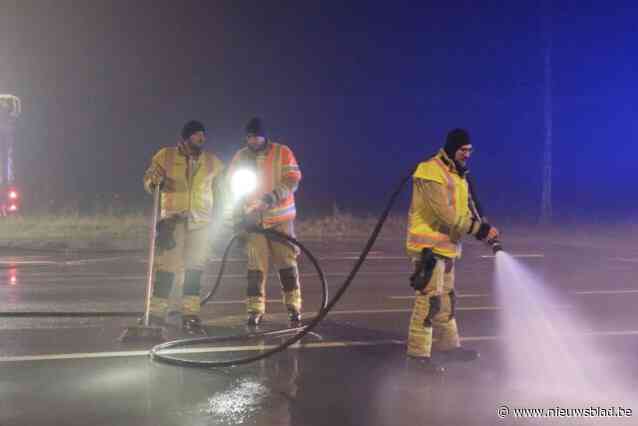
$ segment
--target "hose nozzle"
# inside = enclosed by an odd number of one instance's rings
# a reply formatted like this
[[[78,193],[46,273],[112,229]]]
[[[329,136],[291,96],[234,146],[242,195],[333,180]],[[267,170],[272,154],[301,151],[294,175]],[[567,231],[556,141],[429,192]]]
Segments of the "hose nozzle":
[[[492,250],[495,255],[499,252],[504,250],[501,241],[496,238],[488,241],[487,240],[488,245],[492,248]]]

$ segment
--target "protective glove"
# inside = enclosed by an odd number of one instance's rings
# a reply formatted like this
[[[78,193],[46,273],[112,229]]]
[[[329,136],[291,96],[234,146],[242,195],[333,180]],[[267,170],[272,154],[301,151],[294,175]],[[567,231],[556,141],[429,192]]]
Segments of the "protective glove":
[[[476,239],[480,241],[486,240],[491,240],[498,239],[500,235],[498,229],[492,226],[488,222],[483,222],[480,226],[478,231],[476,234]]]
[[[499,239],[500,237],[500,233],[497,228],[494,227],[485,222],[483,222],[476,235],[476,237],[478,240],[486,242],[492,249],[495,254],[499,251],[503,250],[502,244]]]
[[[431,248],[424,248],[421,253],[421,258],[415,264],[415,269],[410,278],[410,286],[416,290],[423,292],[430,281],[436,264],[436,260]]]
[[[165,178],[165,174],[163,170],[159,168],[155,168],[152,173],[150,177],[150,185],[151,189],[154,189],[158,184],[160,187],[160,189],[162,189],[164,185],[166,179]]]
[[[262,196],[261,201],[265,204],[267,208],[271,208],[275,206],[277,199],[275,195],[271,192],[272,193],[267,193]]]
[[[160,220],[157,224],[156,249],[160,252],[173,249],[176,245],[175,236],[174,237],[177,219],[173,217]]]

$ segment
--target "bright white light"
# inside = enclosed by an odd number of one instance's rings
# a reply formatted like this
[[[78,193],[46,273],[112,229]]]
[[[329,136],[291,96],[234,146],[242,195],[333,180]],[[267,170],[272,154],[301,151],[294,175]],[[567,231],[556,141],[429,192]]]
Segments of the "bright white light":
[[[16,191],[12,190],[11,190],[8,195],[10,199],[17,199],[18,197],[18,193]]]
[[[233,193],[235,200],[237,200],[250,193],[254,192],[257,186],[257,179],[256,175],[252,170],[242,169],[235,172],[231,179],[231,189]]]
[[[10,211],[17,211],[17,206],[15,205],[10,205],[9,210]]]

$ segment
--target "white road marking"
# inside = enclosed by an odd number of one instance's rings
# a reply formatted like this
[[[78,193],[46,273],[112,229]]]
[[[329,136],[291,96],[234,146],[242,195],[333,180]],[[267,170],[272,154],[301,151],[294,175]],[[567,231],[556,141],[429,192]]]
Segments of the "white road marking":
[[[23,273],[20,280],[24,283],[40,283],[59,282],[82,281],[92,280],[95,281],[133,281],[138,280],[143,281],[146,277],[142,275],[109,276],[108,274],[87,274],[79,276],[72,276],[66,277],[61,274],[57,274],[53,278],[51,273],[44,273],[40,274],[32,273]],[[406,275],[401,272],[359,272],[357,276],[397,276]],[[225,274],[223,279],[245,279],[247,274]],[[350,273],[342,272],[335,273],[326,273],[325,278],[342,277],[346,277]],[[314,273],[300,273],[301,278],[318,278],[318,274]],[[211,282],[217,278],[217,274],[205,274],[203,279]],[[269,279],[277,279],[276,274],[269,274]]]
[[[227,263],[233,263],[242,262],[246,262],[246,259],[238,258],[228,258],[227,261]],[[212,258],[208,259],[208,262],[220,263],[222,260],[222,258]],[[143,263],[148,263],[148,260],[144,258]]]
[[[395,313],[405,313],[412,312],[412,309],[364,309],[362,310],[343,310],[331,311],[327,316],[336,315],[345,315],[372,314]],[[485,311],[500,310],[503,308],[499,306],[480,306],[476,307],[456,307],[455,310],[458,311]]]
[[[409,263],[409,257],[405,255],[389,256],[391,255],[375,255],[372,251],[365,260],[400,260]],[[318,257],[317,259],[321,261],[331,261],[354,260],[358,260],[360,255],[347,255],[345,256],[336,256]],[[513,257],[522,258],[528,257],[529,258],[543,258],[545,254],[514,254]],[[235,258],[227,259],[227,262],[245,262],[247,259]],[[211,262],[221,262],[221,258],[213,258],[208,260]],[[494,258],[494,255],[486,255],[479,257],[483,258]],[[360,252],[351,252],[356,254]]]
[[[357,276],[399,276],[407,275],[403,272],[399,271],[390,271],[388,272],[384,271],[379,272],[359,272]],[[349,276],[350,272],[337,272],[333,273],[324,273],[325,277],[344,277]],[[247,274],[243,274],[224,274],[224,278],[239,279],[245,279]],[[318,273],[301,273],[300,276],[303,277],[318,277]],[[216,279],[217,275],[215,274],[206,274],[204,278]],[[277,278],[277,274],[275,273],[268,274],[269,278]]]
[[[344,255],[348,255],[352,256],[353,255],[357,255],[361,253],[360,251],[344,251],[346,252],[341,252],[338,254]],[[379,256],[383,254],[383,252],[379,251],[370,251],[369,254],[369,256]]]
[[[409,258],[406,256],[368,256],[365,260],[402,260],[408,262]],[[358,260],[360,256],[336,256],[334,257],[320,257],[319,260],[331,261],[344,260]]]
[[[150,351],[144,350],[138,351],[125,351],[101,352],[48,354],[42,355],[8,356],[0,358],[0,363],[46,361],[59,360],[91,359],[148,356]],[[404,345],[406,341],[395,339],[367,341],[351,341],[317,342],[294,345],[290,349],[314,349],[355,347],[389,345]],[[244,345],[242,346],[227,346],[188,348],[161,351],[165,355],[176,354],[213,353],[259,351],[267,350],[276,347],[276,345]],[[615,337],[638,336],[638,330],[620,330],[616,331],[587,332],[575,334],[581,336],[604,337]],[[492,341],[502,340],[504,336],[468,336],[460,338],[461,342]]]
[[[623,330],[619,331],[601,331],[595,332],[571,333],[565,335],[567,336],[579,336],[602,337],[619,337],[634,336],[638,336],[638,330]],[[472,337],[461,337],[460,340],[463,341],[486,341],[501,340],[504,338],[501,336],[476,336]]]
[[[457,292],[456,296],[459,298],[473,298],[488,297],[493,295],[490,293],[462,294],[458,294]],[[412,299],[416,298],[413,294],[409,296],[387,296],[387,298],[395,300]]]
[[[69,260],[60,261],[48,260],[0,260],[0,265],[16,266],[41,265],[53,265],[70,266],[87,264],[113,261],[123,259],[130,259],[126,256],[118,256],[116,257],[94,258],[85,259]]]
[[[117,256],[115,257],[94,258],[92,259],[81,259],[62,262],[63,264],[68,265],[78,265],[92,263],[109,262],[118,260],[125,259],[129,260],[131,258],[127,256]]]
[[[212,301],[206,303],[208,304],[244,304],[247,302],[244,300],[223,300],[221,301]],[[267,299],[266,302],[269,303],[283,303],[282,300],[276,299]]]
[[[626,330],[624,331],[616,331],[594,332],[590,332],[584,333],[581,335],[590,336],[607,336],[611,337],[620,336],[633,336],[638,335],[638,330]]]
[[[0,260],[0,265],[7,265],[13,267],[13,266],[36,265],[54,265],[62,263],[60,262],[40,260],[36,260],[30,261],[26,260],[18,261],[10,261]]]
[[[518,258],[543,258],[546,256],[543,254],[510,254],[511,257]],[[495,255],[482,255],[481,258],[486,259],[491,258],[495,258]]]
[[[568,290],[567,293],[577,295],[613,295],[634,294],[638,294],[638,289],[621,289],[617,290]],[[457,298],[470,298],[489,297],[494,295],[491,293],[478,293],[476,294],[457,294]],[[387,298],[394,300],[410,300],[416,297],[411,295],[409,296],[387,296]]]
[[[213,353],[236,352],[270,350],[279,345],[252,345],[250,346],[212,347],[194,348],[186,348],[162,351],[161,354],[180,354],[203,353]],[[387,339],[389,340],[363,341],[344,341],[326,342],[304,343],[292,345],[290,348],[298,349],[311,348],[309,349],[324,348],[346,347],[369,346],[374,346],[392,344],[400,344],[404,342],[400,340]]]
[[[358,272],[356,276],[398,276],[400,277],[406,275],[406,273],[401,271],[388,271],[390,272],[382,271],[377,271],[375,272]],[[350,272],[336,272],[334,273],[325,273],[324,275],[327,277],[345,277],[350,275]],[[318,273],[302,273],[301,276],[304,277],[318,277]]]
[[[578,295],[598,295],[611,294],[609,295],[616,294],[638,294],[638,289],[625,289],[621,290],[594,290],[574,291],[570,291],[570,293]]]
[[[87,359],[124,357],[149,356],[149,350],[139,350],[137,351],[125,351],[103,352],[51,354],[44,355],[16,356],[0,357],[0,362],[19,362],[56,360]],[[240,346],[223,346],[196,348],[186,348],[161,351],[161,353],[166,355],[177,354],[213,353],[257,351],[270,350],[278,345],[242,345]],[[307,349],[344,347],[373,346],[392,344],[402,344],[403,342],[399,340],[378,340],[374,341],[352,341],[318,342],[290,346],[294,349]]]
[[[637,263],[638,263],[638,258],[611,258],[610,260],[622,262]]]
[[[371,253],[367,256],[367,260],[403,260],[407,261],[409,260],[407,256],[391,256],[375,255]],[[358,260],[360,256],[356,255],[341,255],[343,256],[338,256],[318,257],[317,259],[321,261],[354,260]],[[233,263],[242,262],[246,262],[246,259],[240,258],[229,258],[226,262]],[[221,262],[222,258],[212,258],[208,261],[217,263]],[[360,252],[352,252],[357,254]]]

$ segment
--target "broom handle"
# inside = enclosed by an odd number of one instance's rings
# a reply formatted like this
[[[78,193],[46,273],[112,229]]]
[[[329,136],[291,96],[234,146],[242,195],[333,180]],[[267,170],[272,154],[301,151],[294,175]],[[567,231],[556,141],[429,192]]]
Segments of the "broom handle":
[[[155,253],[155,245],[157,230],[157,225],[159,213],[160,195],[160,184],[154,186],[153,197],[153,207],[151,225],[149,236],[149,252],[146,291],[145,302],[144,321],[144,325],[148,327],[150,320],[150,308],[153,285],[153,277]]]

